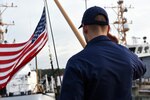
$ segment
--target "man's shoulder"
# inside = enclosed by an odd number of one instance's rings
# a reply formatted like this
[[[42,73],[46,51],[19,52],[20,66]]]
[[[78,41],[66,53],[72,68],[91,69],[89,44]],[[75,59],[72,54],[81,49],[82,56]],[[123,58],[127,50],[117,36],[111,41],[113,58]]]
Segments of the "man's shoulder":
[[[117,44],[119,48],[123,49],[121,50],[129,51],[130,52],[129,48],[126,47],[126,46],[119,44]]]
[[[125,58],[125,56],[129,58],[132,58],[130,57],[134,58],[138,58],[138,56],[134,53],[127,47],[119,44],[120,50],[121,48],[122,53],[124,53],[123,57],[124,56]]]
[[[79,52],[71,57],[70,57],[68,61],[67,60],[66,70],[73,70],[71,69],[76,70],[81,70],[82,69],[81,65],[82,66],[85,58],[81,55],[83,55],[82,52],[84,51],[81,51]]]
[[[71,60],[77,60],[82,59],[84,54],[84,50],[81,51],[75,54],[71,57],[70,58],[69,60],[73,61]]]
[[[71,65],[69,64],[74,64],[78,63],[79,64],[83,62],[87,59],[87,53],[88,55],[87,50],[86,52],[84,48],[83,50],[75,54],[71,57],[69,59],[67,63],[67,64]]]

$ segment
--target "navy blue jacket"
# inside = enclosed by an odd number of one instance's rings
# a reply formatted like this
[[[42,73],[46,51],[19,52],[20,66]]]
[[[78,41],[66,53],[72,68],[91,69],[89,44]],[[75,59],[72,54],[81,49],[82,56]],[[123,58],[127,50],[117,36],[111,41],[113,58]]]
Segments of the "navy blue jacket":
[[[87,46],[82,51],[70,58],[67,64],[63,80],[60,97],[59,100],[131,100],[131,94],[132,80],[140,77],[145,73],[146,69],[145,67],[139,58],[128,49],[125,47],[115,43],[111,41],[108,37],[104,36],[99,36],[88,42]]]

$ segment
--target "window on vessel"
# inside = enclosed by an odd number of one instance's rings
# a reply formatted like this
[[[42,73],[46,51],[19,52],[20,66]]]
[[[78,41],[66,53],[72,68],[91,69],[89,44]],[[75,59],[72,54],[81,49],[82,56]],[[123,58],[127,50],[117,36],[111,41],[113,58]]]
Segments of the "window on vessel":
[[[138,48],[137,52],[138,54],[142,53],[142,51],[143,47],[141,46],[139,47]]]
[[[133,47],[130,47],[129,50],[133,52],[134,53],[135,53],[135,49],[137,48]]]
[[[144,48],[144,52],[147,53],[149,52],[149,46],[147,46]]]

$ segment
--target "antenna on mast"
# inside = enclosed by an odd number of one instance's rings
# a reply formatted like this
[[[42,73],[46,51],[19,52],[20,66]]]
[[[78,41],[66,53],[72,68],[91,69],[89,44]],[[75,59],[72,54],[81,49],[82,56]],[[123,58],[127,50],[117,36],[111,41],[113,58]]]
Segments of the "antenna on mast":
[[[4,23],[2,19],[2,15],[6,10],[7,8],[12,7],[10,8],[14,7],[18,7],[16,6],[12,3],[10,4],[12,5],[9,5],[5,4],[7,5],[1,4],[0,5],[0,44],[4,42],[4,43],[8,43],[7,42],[4,38],[4,33],[7,33],[8,31],[8,26],[13,25],[14,25],[14,21],[11,22],[13,23]],[[6,26],[5,30],[4,27],[4,26]],[[2,10],[2,8],[3,8],[3,9]]]
[[[126,7],[123,5],[124,1],[125,0],[118,0],[117,5],[118,3],[118,6],[104,7],[107,8],[112,8],[115,12],[117,15],[117,20],[113,22],[113,26],[114,26],[118,33],[118,35],[119,43],[123,45],[127,45],[126,36],[126,32],[130,31],[129,30],[128,24],[133,24],[132,23],[132,21],[129,23],[127,22],[127,18],[124,17],[124,13],[128,11],[128,8],[134,8],[130,6],[132,5],[128,6],[130,7]],[[118,11],[115,10],[116,8],[117,10]]]

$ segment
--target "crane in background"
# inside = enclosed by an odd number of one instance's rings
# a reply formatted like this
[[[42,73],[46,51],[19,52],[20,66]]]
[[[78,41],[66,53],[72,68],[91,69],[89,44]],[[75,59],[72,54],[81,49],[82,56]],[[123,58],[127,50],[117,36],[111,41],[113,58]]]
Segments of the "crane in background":
[[[14,21],[11,22],[13,23],[7,23],[3,22],[2,15],[5,11],[7,8],[12,7],[10,8],[14,7],[18,7],[16,6],[12,3],[10,4],[12,5],[4,4],[0,4],[0,44],[3,43],[7,43],[7,40],[5,40],[4,34],[7,33],[8,29],[8,26],[13,25],[14,25]],[[6,26],[5,28],[3,27]]]

